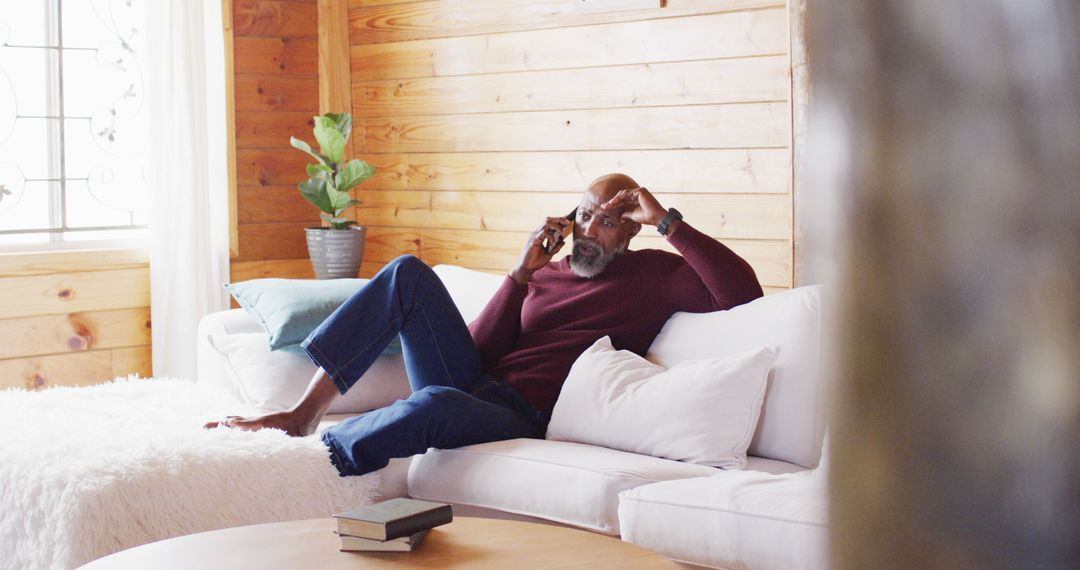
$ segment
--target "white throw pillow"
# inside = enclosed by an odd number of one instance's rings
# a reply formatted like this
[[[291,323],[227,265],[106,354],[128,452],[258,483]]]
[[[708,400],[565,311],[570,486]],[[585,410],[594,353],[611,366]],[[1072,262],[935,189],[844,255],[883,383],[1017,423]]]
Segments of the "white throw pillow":
[[[209,336],[209,344],[224,357],[233,382],[245,403],[265,411],[281,411],[293,406],[303,395],[317,368],[305,354],[297,350],[270,350],[268,333],[241,333]],[[335,399],[328,410],[330,414],[357,413],[384,407],[399,399],[408,398],[410,390],[401,355],[382,355],[357,382],[349,392]]]
[[[821,365],[824,322],[822,285],[814,285],[766,296],[728,310],[706,313],[677,313],[669,319],[645,355],[650,361],[668,367],[687,360],[721,357],[740,353],[760,346],[777,346],[780,353],[770,372],[767,390],[755,436],[748,451],[750,455],[783,461],[809,468],[817,465],[826,426],[826,377]]]
[[[608,336],[597,341],[575,361],[558,398],[547,433],[547,439],[584,443],[663,458],[723,468],[742,469],[746,463],[746,453],[758,421],[769,369],[779,353],[776,347],[764,347],[719,359],[686,361],[667,370],[629,351],[614,349]]]

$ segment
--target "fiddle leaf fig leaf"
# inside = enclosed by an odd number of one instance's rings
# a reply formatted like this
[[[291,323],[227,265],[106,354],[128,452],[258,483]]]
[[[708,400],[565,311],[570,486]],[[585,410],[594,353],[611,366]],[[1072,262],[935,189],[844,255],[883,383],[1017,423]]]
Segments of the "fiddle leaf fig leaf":
[[[328,191],[331,204],[335,210],[342,210],[349,207],[349,203],[352,199],[350,195],[346,192],[342,192],[335,189]]]
[[[333,229],[346,229],[358,223],[354,220],[333,216],[326,214],[320,214],[321,218],[330,224]]]
[[[324,164],[307,164],[307,174],[312,178],[316,178],[332,172],[334,170]]]
[[[342,135],[347,142],[351,134],[352,126],[352,117],[350,113],[326,113],[324,116],[329,118],[334,121],[335,127]]]
[[[324,212],[332,212],[334,208],[327,190],[327,184],[325,180],[321,178],[310,178],[299,184],[299,188],[304,198]]]
[[[322,211],[321,217],[334,228],[344,229],[356,224],[356,221],[341,217],[345,210],[361,203],[348,194],[352,189],[375,174],[375,168],[364,160],[353,159],[343,164],[345,148],[353,127],[353,121],[350,113],[327,113],[314,118],[313,134],[319,146],[318,152],[306,141],[294,137],[290,137],[290,144],[315,159],[318,163],[305,165],[308,179],[298,185],[303,197]]]
[[[342,167],[337,182],[337,188],[341,191],[346,192],[375,174],[375,168],[367,162],[357,159],[352,159]]]
[[[314,134],[320,146],[321,153],[326,156],[333,165],[340,163],[343,157],[346,140],[340,131],[338,131],[336,122],[331,118],[325,115],[323,116],[315,117]]]
[[[322,165],[326,166],[327,158],[321,154],[314,151],[308,143],[295,137],[290,137],[290,142],[291,146],[300,150],[308,154],[317,160]]]

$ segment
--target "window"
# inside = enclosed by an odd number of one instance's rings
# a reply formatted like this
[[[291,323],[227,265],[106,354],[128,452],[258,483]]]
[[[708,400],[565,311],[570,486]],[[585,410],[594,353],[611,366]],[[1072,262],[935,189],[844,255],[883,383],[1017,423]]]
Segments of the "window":
[[[143,238],[148,221],[145,205],[148,185],[144,157],[149,139],[148,114],[144,98],[145,47],[143,2],[139,0],[6,0],[0,3],[0,248],[79,241]]]

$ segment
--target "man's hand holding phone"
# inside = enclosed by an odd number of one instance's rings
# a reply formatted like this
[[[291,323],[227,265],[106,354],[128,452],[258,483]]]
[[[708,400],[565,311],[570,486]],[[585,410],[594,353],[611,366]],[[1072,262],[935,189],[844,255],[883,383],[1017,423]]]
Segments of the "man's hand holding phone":
[[[548,217],[543,225],[533,232],[529,237],[521,254],[518,265],[510,274],[510,277],[520,284],[527,283],[532,273],[548,264],[554,255],[558,253],[566,243],[565,239],[572,231],[573,221],[566,217]]]

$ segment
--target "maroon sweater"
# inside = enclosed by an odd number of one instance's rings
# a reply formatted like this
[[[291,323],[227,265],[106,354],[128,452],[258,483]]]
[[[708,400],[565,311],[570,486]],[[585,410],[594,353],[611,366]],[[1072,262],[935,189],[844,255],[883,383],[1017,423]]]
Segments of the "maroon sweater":
[[[518,284],[508,276],[476,320],[469,327],[485,369],[518,390],[535,409],[551,414],[563,383],[574,361],[599,338],[609,334],[614,346],[643,356],[666,321],[676,312],[706,312],[727,309],[762,296],[762,290],[750,265],[728,248],[683,221],[667,237],[682,256],[659,250],[630,251],[615,258],[600,275],[590,279],[574,275],[566,258],[535,271],[527,285]]]

